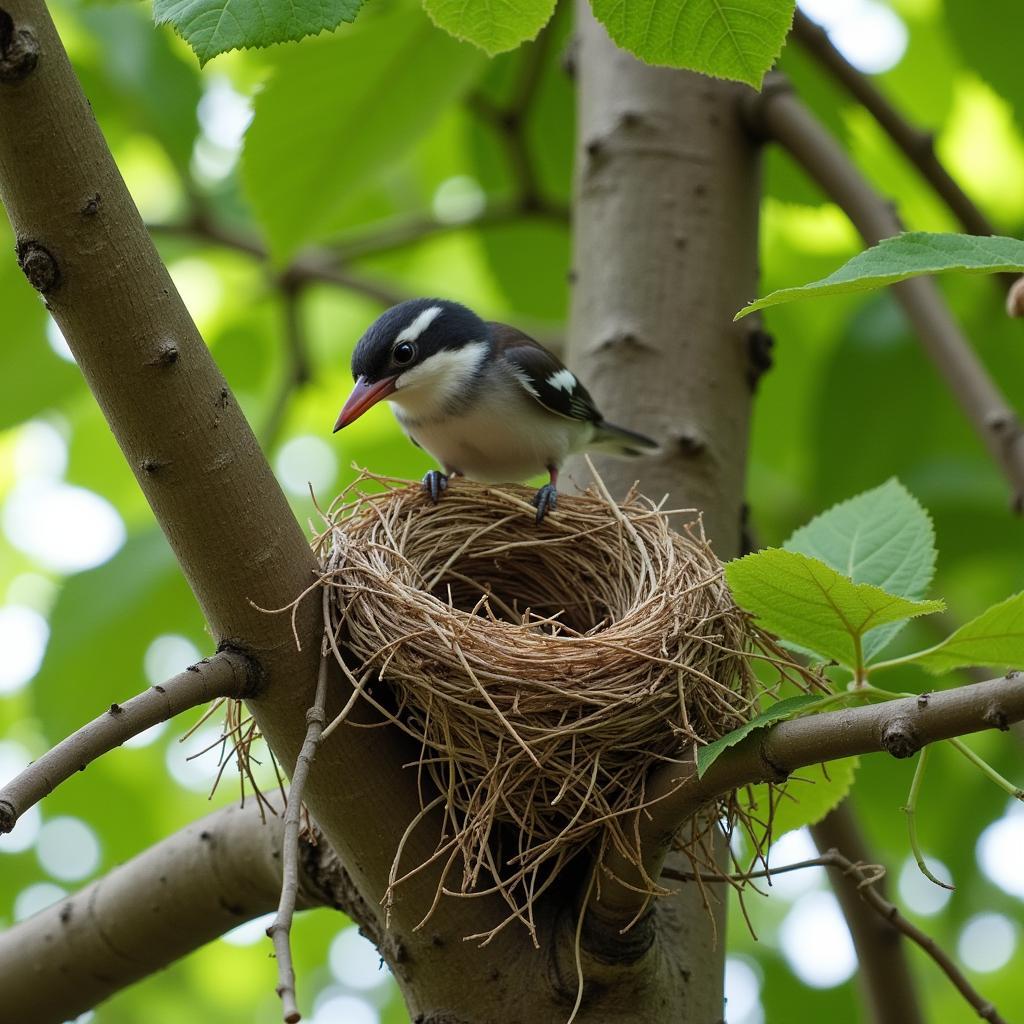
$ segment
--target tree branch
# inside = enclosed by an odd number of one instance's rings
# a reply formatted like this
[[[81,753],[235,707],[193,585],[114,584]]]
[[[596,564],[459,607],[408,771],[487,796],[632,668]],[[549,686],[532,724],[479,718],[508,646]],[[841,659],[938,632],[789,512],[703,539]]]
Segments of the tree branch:
[[[258,679],[258,667],[242,654],[225,650],[194,665],[160,685],[154,686],[122,704],[112,704],[108,710],[48,751],[0,790],[0,833],[10,832],[21,815],[65,781],[102,755],[154,725],[166,721],[184,711],[219,698],[243,699],[256,693]]]
[[[876,863],[869,850],[848,797],[822,820],[809,828],[816,846],[830,868],[829,877],[852,937],[860,968],[858,977],[873,1024],[924,1024],[924,1018],[899,927],[870,900],[866,898],[863,875],[850,871],[832,860],[829,852],[840,848],[849,859],[862,865]],[[887,894],[884,877],[879,877],[869,886],[884,902]]]
[[[294,623],[303,650],[296,651],[290,617],[259,610],[288,607],[314,583],[319,566],[249,426],[178,295],[131,200],[73,72],[43,0],[0,0],[16,32],[29,34],[38,47],[39,60],[15,86],[0,82],[0,193],[16,234],[20,264],[32,285],[43,294],[202,607],[215,638],[245,652],[261,665],[263,686],[249,704],[261,732],[281,764],[294,765],[306,733],[305,713],[313,701],[323,623],[318,601],[299,604]],[[322,746],[306,791],[306,803],[376,915],[388,882],[388,870],[406,825],[421,812],[414,764],[418,754],[395,728],[361,729],[356,721],[339,728]],[[480,951],[457,940],[502,919],[506,907],[498,894],[467,901],[445,900],[433,916],[431,935],[412,932],[435,896],[437,876],[426,870],[409,881],[391,909],[392,927],[420,972],[412,999],[471,1012],[472,997],[461,983],[471,965],[480,966]],[[423,863],[432,855],[441,819],[429,817],[405,844],[410,862]],[[329,679],[328,717],[334,717],[353,692],[339,672]],[[509,929],[505,940],[510,957],[522,939]],[[487,953],[500,956],[501,941]],[[366,813],[387,806],[387,814]]]
[[[77,893],[0,933],[0,990],[3,994],[3,1019],[41,1024],[59,1024],[76,1016],[133,983],[161,969],[241,923],[274,909],[281,883],[281,820],[270,817],[264,825],[255,801],[244,808],[234,806],[215,812],[155,845]],[[338,896],[350,890],[335,861],[320,862],[322,853],[329,853],[325,843],[323,849],[307,845],[298,893],[299,907],[338,906]]]
[[[314,702],[307,714],[307,732],[294,769],[285,811],[282,858],[282,881],[277,913],[267,932],[273,943],[278,969],[277,992],[282,1001],[283,1018],[286,1024],[295,1024],[302,1019],[296,1001],[295,977],[290,944],[290,934],[299,886],[299,840],[304,787],[325,725],[325,709],[329,660],[326,637],[321,648],[321,662]],[[326,614],[329,597],[326,589],[322,600]]]
[[[800,768],[857,754],[885,751],[900,759],[910,756],[929,743],[991,728],[1003,729],[1024,717],[1024,676],[1013,672],[1005,677],[878,705],[825,712],[756,731],[724,752],[700,779],[692,763],[665,766],[652,772],[647,786],[648,812],[637,817],[636,828],[647,877],[657,878],[674,836],[685,822],[718,797],[742,787],[766,781],[779,783]],[[600,911],[606,922],[626,926],[644,903],[643,893],[621,886],[605,886]],[[609,859],[608,867],[629,884],[646,889],[630,864]]]
[[[851,884],[843,888],[857,895],[876,921],[880,920],[887,933],[902,934],[919,946],[949,978],[980,1017],[994,1024],[1006,1024],[994,1006],[978,993],[947,954],[929,936],[903,917],[898,908],[885,897],[882,881],[886,873],[885,867],[860,860],[854,861],[833,848],[822,852],[821,856],[779,867],[745,873],[731,878],[735,881],[774,876],[789,872],[822,866],[842,875]],[[693,881],[698,877],[691,873],[665,870],[662,876],[684,882]],[[911,1024],[920,1018],[918,1009],[917,1016],[900,1017],[893,1012],[887,1019],[904,1024]],[[701,877],[703,883],[720,883],[727,880],[717,876]]]
[[[914,278],[891,286],[894,294],[903,307],[929,357],[944,378],[977,433],[1005,475],[1012,489],[1014,508],[1019,513],[1024,502],[1024,431],[1016,414],[957,325],[932,279]],[[781,76],[771,76],[762,94],[749,97],[748,110],[754,128],[781,144],[804,169],[843,210],[869,245],[898,233],[903,229],[891,206],[877,194],[826,129],[798,99]]]
[[[934,134],[919,129],[906,120],[869,78],[848,62],[832,43],[826,30],[797,8],[794,19],[792,35],[812,57],[871,114],[896,145],[930,185],[958,220],[965,231],[978,235],[989,235],[997,233],[991,222],[963,190],[937,157],[934,146]],[[1002,275],[1012,281],[1014,275]]]

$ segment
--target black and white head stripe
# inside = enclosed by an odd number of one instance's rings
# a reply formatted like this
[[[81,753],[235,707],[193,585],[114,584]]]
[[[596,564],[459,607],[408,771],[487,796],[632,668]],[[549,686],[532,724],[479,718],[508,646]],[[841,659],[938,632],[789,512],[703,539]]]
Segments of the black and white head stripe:
[[[512,375],[529,395],[550,411],[570,419],[596,423],[601,421],[601,416],[587,390],[556,356],[523,333],[506,325],[491,322],[490,326],[495,348],[495,354],[504,361]]]
[[[352,358],[353,378],[363,377],[368,381],[375,381],[411,368],[442,351],[459,349],[476,342],[489,341],[489,329],[479,317],[466,307],[444,299],[424,298],[405,301],[387,310],[370,326],[355,348]],[[396,366],[392,358],[395,347],[403,343],[415,344],[416,350],[414,358],[401,366]]]

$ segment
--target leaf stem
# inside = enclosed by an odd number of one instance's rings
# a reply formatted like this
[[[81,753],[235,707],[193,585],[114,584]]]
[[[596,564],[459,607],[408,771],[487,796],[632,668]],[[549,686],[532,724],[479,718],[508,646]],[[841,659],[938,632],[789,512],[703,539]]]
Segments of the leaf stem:
[[[953,891],[955,887],[942,881],[934,875],[928,867],[918,841],[916,826],[916,806],[925,771],[930,748],[926,746],[920,750],[906,805],[902,808],[907,817],[909,840],[915,859],[920,870],[928,879],[937,885],[948,890]]]
[[[977,767],[992,781],[998,786],[1016,799],[1024,801],[1024,790],[1016,786],[1002,775],[982,758],[972,750],[960,738],[951,738],[947,741]]]

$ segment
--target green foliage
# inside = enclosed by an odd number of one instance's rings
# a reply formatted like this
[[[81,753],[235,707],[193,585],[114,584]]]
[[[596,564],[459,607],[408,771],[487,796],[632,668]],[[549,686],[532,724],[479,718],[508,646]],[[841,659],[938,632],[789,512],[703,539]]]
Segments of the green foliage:
[[[936,556],[934,529],[929,515],[899,481],[890,478],[885,484],[836,505],[793,533],[783,546],[819,560],[857,583],[868,583],[897,596],[916,600],[923,599],[934,575]],[[866,662],[886,645],[902,627],[903,622],[894,622],[870,631],[864,637],[862,653]]]
[[[858,583],[822,562],[797,552],[778,549],[766,549],[731,562],[726,565],[726,578],[737,602],[756,616],[762,626],[786,640],[815,651],[824,658],[856,670],[863,666],[861,646],[864,635],[872,629],[884,624],[941,611],[945,607],[941,601],[916,601],[894,595],[868,583]]]
[[[482,53],[436,29],[423,14],[401,4],[387,13],[364,18],[354,32],[308,43],[283,54],[274,63],[274,76],[257,98],[254,123],[246,138],[242,167],[246,189],[276,258],[283,262],[303,243],[318,237],[326,219],[337,218],[360,198],[360,193],[429,131],[442,113],[476,81],[485,65]]]
[[[698,749],[696,763],[698,778],[702,777],[711,766],[725,750],[737,744],[752,732],[792,717],[805,710],[821,700],[821,696],[802,694],[778,701],[740,726],[714,741]]]
[[[998,236],[977,236],[948,233],[908,232],[882,241],[857,255],[827,277],[802,286],[779,289],[744,307],[736,314],[736,320],[764,308],[805,298],[873,290],[914,277],[944,273],[986,274],[1000,272],[1024,273],[1024,240]]]
[[[1016,0],[990,0],[980,5],[970,0],[943,0],[950,29],[950,38],[974,72],[1007,100],[1018,119],[1024,118],[1024,78],[1021,74],[1019,28],[1011,28],[1019,23],[1020,7]]]
[[[517,0],[513,4],[506,0],[424,0],[423,6],[433,22],[456,38],[473,43],[491,56],[515,48],[525,41],[533,39],[550,19],[557,0]]]
[[[297,40],[335,28],[341,23],[354,21],[362,0],[221,0],[154,0],[154,17],[157,24],[170,24],[191,46],[202,65],[217,55],[237,48],[263,47],[278,43]]]
[[[75,366],[57,358],[47,343],[45,310],[8,255],[0,269],[0,600],[25,604],[31,585],[56,587],[56,604],[38,603],[51,625],[50,649],[40,675],[18,692],[0,694],[0,744],[18,743],[35,758],[67,732],[143,686],[142,653],[156,633],[182,633],[206,653],[211,645],[192,597],[159,543],[148,507]],[[822,509],[897,475],[931,512],[943,550],[934,585],[962,622],[1022,587],[1019,520],[1007,512],[1007,485],[927,361],[891,296],[883,293],[768,308],[765,324],[778,340],[774,367],[758,384],[746,493],[756,534],[775,546]],[[185,222],[198,195],[213,219],[252,235],[265,230],[227,161],[219,174],[199,173],[192,157],[197,89],[230,85],[248,100],[291,58],[297,64],[333,39],[225,55],[200,72],[191,50],[167,29],[143,38],[144,5],[114,4],[95,19],[96,5],[53,0],[53,11],[102,128],[147,220]],[[911,36],[906,55],[874,81],[919,126],[935,130],[937,153],[1002,230],[1012,234],[1024,220],[1019,168],[1024,136],[1006,108],[965,69],[968,64],[1009,97],[986,66],[1012,56],[1021,21],[1016,5],[894,0]],[[488,209],[516,198],[504,133],[457,99],[416,124],[414,139],[351,186],[351,195],[330,206],[334,178],[406,103],[416,110],[427,81],[396,81],[374,68],[390,51],[375,45],[365,65],[380,87],[349,112],[341,68],[326,68],[334,103],[346,111],[348,146],[315,177],[296,182],[316,212],[300,233],[332,245],[434,217],[439,190],[454,177],[478,188]],[[569,249],[565,225],[528,217],[482,228],[470,211],[440,232],[353,262],[351,272],[405,295],[442,293],[555,342],[565,335]],[[290,348],[279,294],[265,265],[189,235],[156,239],[232,388],[257,428],[264,423],[286,377]],[[385,407],[364,416],[359,433],[330,438],[330,426],[351,383],[346,371],[353,343],[382,305],[353,289],[317,286],[301,294],[298,312],[314,377],[288,397],[278,442],[267,447],[276,466],[284,443],[312,436],[328,443],[339,467],[316,492],[327,499],[352,480],[352,462],[413,478],[432,466],[428,457],[408,444]],[[65,478],[112,501],[129,527],[130,544],[100,569],[64,579],[14,546],[5,517],[9,496],[38,470],[19,451],[24,421],[54,422],[71,445]],[[87,821],[101,840],[103,872],[210,810],[205,792],[190,792],[167,773],[188,718],[146,748],[114,751],[42,803],[43,820],[69,813]],[[217,941],[96,1008],[94,1024],[212,1020],[222,1024],[274,1024],[281,1019],[269,947],[263,938],[248,948]],[[951,750],[934,753],[917,812],[925,854],[943,860],[959,884],[951,904],[924,923],[941,947],[955,952],[964,921],[982,910],[1003,913],[1024,930],[1022,904],[981,873],[975,851],[979,834],[1006,811],[1006,796]],[[488,62],[463,46],[485,71],[473,84],[500,105],[514,96],[533,46],[544,47],[541,81],[524,122],[524,145],[545,196],[565,204],[571,194],[575,88],[561,67],[573,6],[563,2],[541,40]],[[855,231],[791,163],[769,179],[762,226],[762,293],[823,277],[858,251]],[[870,119],[791,42],[782,59],[803,100],[826,120],[850,155],[914,228],[953,231],[953,219]],[[746,896],[757,943],[731,900],[727,953],[754,962],[766,1020],[857,1024],[861,1013],[853,981],[822,990],[800,982],[779,950],[780,926],[792,905],[781,884],[768,899]],[[950,276],[942,290],[987,367],[1012,397],[1024,394],[1022,327],[1004,316],[997,287]],[[900,812],[914,765],[867,756],[851,793],[875,858],[888,866],[894,884],[909,848]],[[341,986],[325,965],[329,942],[347,922],[330,911],[298,914],[296,960],[301,998],[310,1010]],[[801,769],[774,810],[776,835],[817,816],[846,784],[847,763]],[[291,174],[302,122],[310,138],[335,123],[331,99],[319,89],[281,113],[266,140],[271,173]],[[33,849],[0,856],[0,924],[10,922],[14,899],[30,885],[53,880]],[[920,958],[914,961],[927,1020],[967,1024],[977,1016]],[[979,980],[986,997],[1009,1009],[1020,1002],[1019,956]],[[972,736],[971,745],[1002,773],[1019,779],[1019,752],[996,732]],[[892,651],[928,650],[942,640],[937,616],[909,620]],[[388,12],[385,0],[374,0],[336,38],[356,37]],[[910,663],[878,675],[904,689],[935,683]],[[382,1024],[409,1021],[393,984]],[[215,804],[236,800],[238,786],[229,769]],[[315,515],[307,498],[293,499],[300,523]],[[0,216],[0,251],[11,253],[14,241]],[[767,148],[768,166],[785,164],[776,147]],[[271,111],[258,108],[252,134]],[[981,45],[968,55],[967,29]]]
[[[741,0],[727,5],[715,0],[592,0],[594,13],[618,45],[650,64],[662,64],[677,68],[687,68],[720,78],[731,78],[759,88],[766,73],[778,56],[793,20],[794,3],[789,0]]]
[[[1006,668],[1024,668],[1024,593],[1019,593],[995,605],[957,629],[941,643],[919,654],[907,656],[905,660],[910,661],[936,674],[972,666],[992,666]]]

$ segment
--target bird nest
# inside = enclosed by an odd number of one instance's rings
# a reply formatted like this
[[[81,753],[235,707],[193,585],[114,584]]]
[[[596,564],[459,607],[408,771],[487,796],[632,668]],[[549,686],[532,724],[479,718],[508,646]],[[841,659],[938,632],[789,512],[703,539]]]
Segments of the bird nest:
[[[440,885],[448,893],[468,895],[497,887],[513,913],[533,931],[532,902],[576,853],[589,846],[600,861],[611,847],[639,865],[630,813],[644,806],[647,772],[658,763],[692,761],[696,747],[726,734],[750,717],[764,688],[752,672],[752,658],[762,657],[785,673],[792,665],[734,603],[697,519],[677,533],[667,511],[633,494],[619,506],[600,488],[579,496],[560,495],[558,509],[538,528],[527,490],[511,486],[485,486],[458,479],[434,507],[418,487],[372,478],[386,487],[374,494],[358,483],[329,508],[317,545],[330,594],[328,629],[341,665],[358,695],[419,743],[419,772],[429,774],[437,797],[422,796],[424,812],[443,807],[434,857],[447,863]],[[709,871],[717,871],[706,832],[691,836],[688,852]],[[729,797],[716,817],[734,820],[738,807]],[[397,858],[391,878],[401,879]]]

